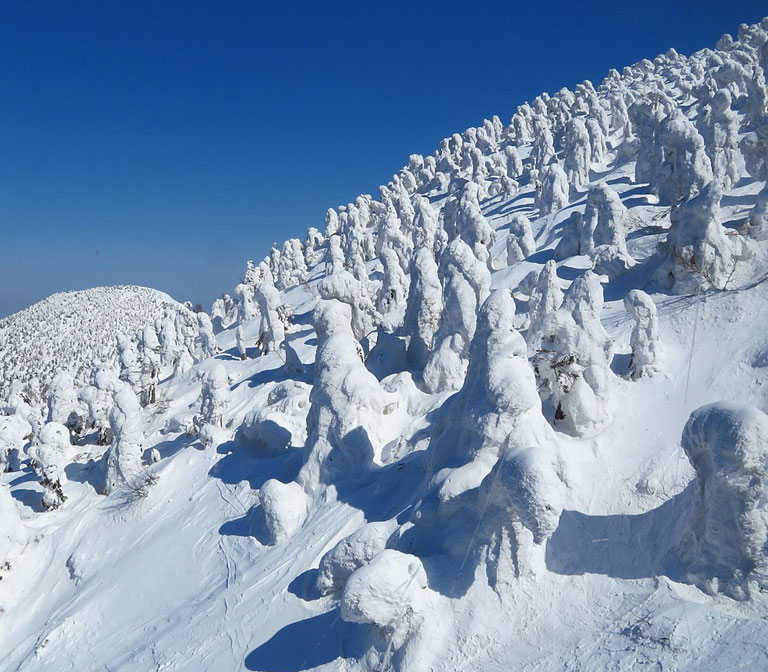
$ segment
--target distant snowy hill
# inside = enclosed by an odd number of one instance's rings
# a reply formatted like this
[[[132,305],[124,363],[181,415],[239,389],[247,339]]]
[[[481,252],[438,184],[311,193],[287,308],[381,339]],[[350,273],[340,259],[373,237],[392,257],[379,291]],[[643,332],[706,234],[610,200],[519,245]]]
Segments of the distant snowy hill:
[[[768,669],[768,83],[768,18],[688,57],[673,51],[609,74],[598,87],[589,82],[521,104],[505,122],[497,117],[445,139],[431,156],[416,155],[375,195],[329,210],[324,223],[246,267],[242,282],[205,312],[191,316],[155,293],[133,295],[140,307],[128,318],[104,289],[94,298],[65,305],[61,294],[2,323],[3,355],[40,364],[4,364],[0,428],[0,670],[346,670],[707,671]],[[40,365],[51,379],[44,399],[33,398],[23,376],[41,376]],[[88,367],[114,341],[109,363]]]
[[[184,307],[165,293],[150,288],[135,286],[110,286],[55,294],[19,312],[0,320],[0,398],[6,396],[13,381],[26,382],[36,377],[44,388],[58,368],[66,368],[78,381],[85,382],[95,362],[117,363],[116,335],[122,333],[133,336],[146,325],[162,317],[165,310],[186,311]]]

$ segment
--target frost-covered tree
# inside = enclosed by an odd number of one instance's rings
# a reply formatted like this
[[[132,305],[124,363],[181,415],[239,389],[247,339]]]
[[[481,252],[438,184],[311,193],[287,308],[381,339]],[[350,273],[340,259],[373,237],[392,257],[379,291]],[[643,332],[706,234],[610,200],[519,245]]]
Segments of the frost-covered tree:
[[[564,171],[568,182],[576,188],[585,186],[589,181],[589,175],[592,151],[588,131],[581,118],[573,118],[568,124],[563,142],[565,148]]]
[[[178,346],[175,324],[170,312],[166,312],[161,322],[159,334],[161,343],[160,348],[161,362],[162,366],[167,367],[172,366],[177,354]]]
[[[328,245],[326,259],[326,274],[331,275],[339,272],[344,269],[344,253],[343,253],[341,237],[337,235],[332,235],[328,237]]]
[[[80,413],[80,406],[77,399],[74,383],[71,373],[65,370],[59,370],[54,376],[49,386],[48,395],[48,412],[47,421],[68,425],[73,423],[77,424],[77,417]]]
[[[442,289],[439,278],[437,264],[431,250],[426,247],[419,247],[413,257],[411,263],[409,289],[403,327],[403,331],[409,339],[408,346],[408,357],[414,367],[423,369],[434,346],[434,337],[439,325],[443,306]]]
[[[711,163],[705,151],[704,141],[692,122],[679,111],[675,111],[672,115],[664,119],[659,127],[658,136],[659,143],[663,151],[663,159],[655,182],[652,186],[658,196],[660,205],[673,205],[685,201],[699,193],[713,178]]]
[[[62,490],[62,485],[66,480],[65,467],[68,462],[67,455],[71,445],[69,432],[68,428],[57,422],[48,422],[41,429],[31,450],[31,454],[33,465],[43,488],[42,505],[47,510],[52,510],[61,506],[66,499]]]
[[[147,406],[156,402],[156,392],[160,374],[160,345],[153,327],[147,326],[142,333],[141,348],[141,392],[140,399],[142,406]],[[209,320],[211,335],[213,332],[213,328]],[[205,313],[201,313],[198,315],[205,315]]]
[[[378,235],[376,240],[375,249],[377,255],[381,256],[382,250],[387,247],[393,250],[396,254],[402,269],[406,272],[413,249],[413,243],[412,236],[405,231],[402,223],[394,209],[389,208],[382,215],[379,222]]]
[[[102,457],[102,464],[104,479],[101,490],[102,494],[108,495],[116,488],[126,483],[132,484],[140,476],[144,437],[141,419],[141,408],[138,398],[128,386],[122,386],[115,392],[113,404],[109,418],[110,426],[113,436],[112,444]]]
[[[544,170],[541,177],[541,190],[537,193],[536,204],[539,209],[541,216],[549,215],[567,206],[569,198],[569,188],[568,179],[565,173],[558,163],[555,162],[547,166]]]
[[[608,420],[611,412],[610,397],[610,358],[611,344],[600,321],[599,314],[602,304],[602,290],[595,276],[589,272],[573,282],[564,299],[562,308],[544,316],[534,333],[529,332],[528,341],[535,352],[534,365],[541,389],[550,400],[554,413],[553,420],[564,432],[577,435],[594,432]]]
[[[381,447],[378,437],[382,429],[382,420],[389,400],[375,376],[366,369],[360,357],[359,346],[351,331],[351,311],[349,305],[333,300],[319,302],[313,314],[313,321],[318,338],[314,370],[314,383],[310,393],[310,407],[307,419],[307,438],[304,462],[296,481],[308,495],[314,496],[322,484],[331,482],[340,477],[346,477],[370,466],[376,458]]]
[[[635,181],[639,183],[649,183],[653,185],[656,181],[663,158],[663,150],[659,138],[659,128],[664,116],[664,105],[658,97],[651,97],[632,104],[629,109],[629,115],[633,129],[637,138],[637,151],[635,169]]]
[[[33,427],[28,417],[19,409],[9,415],[0,415],[0,475],[6,471],[15,471],[19,469],[20,458],[23,448],[33,436]]]
[[[460,390],[446,401],[434,419],[435,432],[427,452],[427,466],[433,477],[411,520],[416,534],[422,533],[465,562],[470,553],[486,551],[502,535],[509,539],[515,565],[519,567],[519,548],[543,543],[556,529],[563,506],[563,485],[558,474],[554,438],[542,414],[534,376],[528,361],[525,341],[514,327],[515,305],[512,295],[504,288],[491,293],[479,311],[476,333],[471,345],[468,370]],[[434,539],[434,527],[456,531],[449,540]],[[492,554],[488,554],[488,567],[493,567]],[[470,534],[461,530],[475,530]]]
[[[509,230],[506,245],[507,265],[511,265],[528,257],[536,251],[536,244],[533,235],[530,221],[523,213],[515,213],[512,217],[509,224]]]
[[[328,300],[335,299],[349,305],[351,310],[351,325],[354,336],[364,348],[368,343],[368,339],[376,330],[382,319],[372,302],[363,284],[346,270],[336,274],[324,277],[316,286],[321,299]]]
[[[557,274],[557,268],[554,260],[548,260],[540,272],[529,296],[528,306],[529,310],[529,323],[528,332],[529,336],[536,333],[539,325],[546,315],[555,311],[563,304],[563,294]]]
[[[258,317],[259,313],[253,298],[253,285],[245,283],[240,283],[234,288],[234,292],[237,302],[238,319],[242,322],[251,320]]]
[[[394,330],[401,324],[407,300],[408,280],[400,265],[399,259],[394,251],[388,247],[383,247],[380,258],[383,266],[383,276],[376,307],[383,317],[385,324],[390,331]]]
[[[438,235],[439,224],[438,219],[438,214],[430,204],[426,197],[416,194],[413,198],[413,205],[415,213],[414,220],[414,238],[413,242],[414,248],[425,247],[433,251],[433,254],[438,254],[444,245],[444,240],[441,239],[443,235]],[[441,229],[440,234],[445,234]]]
[[[265,264],[260,264],[260,279],[254,290],[254,296],[261,316],[259,341],[257,345],[265,352],[273,352],[278,350],[285,337],[285,326],[280,317],[279,310],[281,306],[280,295],[274,283],[271,273]]]
[[[757,241],[763,241],[768,239],[768,183],[758,194],[756,202],[753,208],[750,212],[746,225],[743,230],[746,235]]]
[[[247,349],[245,335],[242,323],[236,328],[236,342],[241,361],[247,359]]]
[[[199,425],[211,425],[222,428],[224,413],[230,402],[229,381],[226,369],[222,363],[217,362],[208,369],[202,377],[201,403],[198,421]]]
[[[307,231],[304,247],[305,262],[308,267],[314,267],[321,259],[321,254],[320,249],[325,241],[323,234],[315,227],[309,227]]]
[[[666,262],[659,267],[660,281],[669,286],[674,293],[683,294],[709,288],[720,289],[725,288],[734,270],[737,256],[733,241],[729,240],[719,220],[719,209],[722,193],[720,185],[712,180],[698,195],[674,208],[671,213],[671,225],[665,243],[660,247],[661,254],[666,256]]]
[[[738,150],[738,137],[739,127],[736,115],[731,108],[732,101],[730,92],[726,89],[720,89],[700,114],[698,123],[700,131],[705,143],[705,150],[710,160],[714,179],[718,181],[724,190],[730,189],[739,179],[739,172],[737,160]]]
[[[435,345],[423,373],[424,384],[428,391],[435,392],[450,389],[458,389],[464,376],[469,345],[475,331],[477,310],[488,295],[490,288],[490,274],[486,264],[477,259],[467,244],[459,237],[449,244],[441,255],[438,269],[443,291],[443,311],[438,330],[435,336]]]
[[[658,370],[659,348],[659,330],[656,306],[650,296],[641,290],[633,288],[624,298],[624,306],[634,320],[634,324],[630,339],[630,345],[632,353],[629,368],[630,378],[635,379],[651,375]]]
[[[682,446],[696,473],[693,508],[688,529],[680,544],[680,556],[692,580],[708,594],[723,593],[735,599],[749,599],[752,589],[762,590],[768,586],[768,485],[768,452],[765,448],[765,437],[768,433],[768,416],[752,406],[724,401],[699,408],[692,413],[683,431]]]
[[[135,391],[140,390],[141,380],[141,365],[135,345],[124,333],[117,336],[117,345],[120,368],[119,379],[129,385]]]
[[[213,330],[213,326],[209,317],[205,312],[197,312],[198,332],[198,338],[200,350],[203,358],[211,357],[217,354],[220,350],[217,339]]]
[[[590,159],[591,163],[601,164],[604,161],[606,153],[606,144],[604,132],[598,120],[594,118],[588,118],[586,121],[586,129],[589,137],[590,153]]]
[[[508,177],[515,180],[521,177],[523,173],[523,165],[519,153],[514,145],[507,145],[504,149],[504,154],[506,161],[507,178]]]
[[[556,153],[554,147],[554,139],[548,124],[537,116],[536,121],[535,137],[531,151],[531,163],[533,168],[541,171],[552,162],[556,161]]]
[[[602,181],[590,189],[587,200],[581,228],[579,249],[582,254],[591,254],[593,258],[593,266],[597,272],[606,274],[613,278],[625,272],[634,262],[627,250],[626,241],[626,232],[627,211],[618,194]]]

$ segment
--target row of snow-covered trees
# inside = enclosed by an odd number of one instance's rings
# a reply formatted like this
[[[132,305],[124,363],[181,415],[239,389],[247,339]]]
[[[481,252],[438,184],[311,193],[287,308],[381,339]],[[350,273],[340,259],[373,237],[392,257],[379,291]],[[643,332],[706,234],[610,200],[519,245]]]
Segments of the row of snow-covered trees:
[[[383,450],[394,440],[387,416],[404,412],[400,398],[382,378],[407,370],[423,395],[444,395],[445,400],[425,436],[431,480],[407,524],[411,542],[435,523],[447,529],[458,515],[469,526],[496,525],[509,545],[542,544],[553,531],[563,505],[564,478],[554,428],[576,435],[593,433],[610,420],[613,345],[602,324],[603,279],[615,280],[642,262],[656,267],[656,286],[679,294],[727,288],[766,234],[768,193],[764,187],[750,216],[734,236],[720,221],[722,194],[746,176],[762,181],[768,179],[767,66],[768,25],[743,28],[737,42],[724,38],[716,51],[703,50],[687,58],[673,52],[611,74],[597,89],[590,82],[521,104],[506,127],[498,117],[444,140],[432,156],[411,155],[408,164],[373,198],[367,195],[327,213],[323,232],[311,227],[304,241],[292,238],[257,265],[250,262],[242,282],[193,325],[168,316],[143,330],[139,340],[119,339],[120,372],[96,371],[93,384],[78,392],[67,374],[59,374],[49,387],[47,423],[14,406],[4,421],[14,446],[4,452],[7,464],[23,455],[37,466],[51,508],[61,502],[62,460],[70,434],[95,429],[109,447],[102,460],[105,493],[140,468],[142,456],[142,407],[156,403],[158,381],[164,373],[178,375],[218,351],[215,328],[234,328],[240,356],[247,355],[245,333],[258,333],[256,345],[263,353],[285,350],[287,311],[281,293],[303,284],[318,295],[313,320],[317,343],[302,466],[294,482],[266,481],[258,495],[273,542],[283,541],[299,527],[326,486],[391,459]],[[317,587],[324,591],[343,590],[342,614],[346,619],[390,626],[364,607],[361,597],[377,579],[424,579],[418,558],[407,553],[393,526],[372,526],[348,545],[376,552],[348,571],[331,552],[322,560]],[[595,175],[634,162],[626,171],[669,211],[666,239],[650,256],[638,261],[629,253],[630,216],[618,192]],[[701,515],[683,545],[691,550],[706,542],[709,518],[730,495],[727,475],[707,472],[705,461],[724,448],[717,413],[687,429],[684,446],[699,474]],[[638,287],[623,299],[633,323],[629,379],[651,375],[659,365],[659,335],[655,303]],[[213,444],[226,420],[230,383],[221,361],[201,365],[202,389],[196,425],[202,442]],[[540,246],[533,233],[552,229],[556,219],[563,227],[553,257],[514,287],[492,290],[492,272],[530,258]],[[533,206],[508,217],[506,246],[500,251],[486,206],[508,203],[526,183],[535,186]],[[578,255],[588,258],[590,269],[566,286],[557,273],[557,262]],[[755,559],[762,534],[738,519],[737,545],[743,556]],[[757,452],[752,435],[764,420],[743,413],[745,456]],[[763,517],[751,486],[736,488],[759,523]],[[380,571],[356,574],[382,557]]]
[[[48,385],[58,370],[66,368],[80,385],[90,379],[92,368],[100,362],[117,362],[117,346],[114,336],[119,333],[133,334],[147,324],[153,324],[168,311],[179,313],[187,320],[195,320],[192,312],[170,299],[167,295],[152,289],[133,286],[115,286],[55,294],[18,313],[0,320],[0,400],[10,394],[10,385],[16,380],[35,388],[34,396],[45,394]]]
[[[724,37],[717,51],[704,50],[687,59],[673,52],[610,75],[597,91],[590,83],[521,105],[506,128],[496,119],[445,140],[432,157],[415,156],[381,191],[378,202],[367,195],[327,214],[324,236],[312,229],[304,245],[295,239],[264,261],[281,270],[280,289],[302,282],[317,264],[324,263],[313,321],[318,340],[302,469],[294,482],[267,481],[258,494],[274,542],[286,540],[301,524],[324,487],[385,459],[386,419],[398,400],[378,379],[407,367],[427,393],[455,392],[443,406],[427,440],[432,480],[407,524],[408,543],[399,546],[397,524],[369,524],[341,542],[322,559],[317,585],[320,592],[339,592],[344,619],[390,627],[419,600],[408,587],[425,585],[419,559],[403,551],[417,543],[421,529],[452,529],[452,519],[468,527],[481,510],[514,550],[526,538],[540,545],[557,526],[565,486],[550,422],[572,434],[593,433],[611,418],[612,343],[599,319],[603,303],[602,279],[623,276],[638,263],[627,250],[630,219],[624,202],[610,185],[593,179],[594,172],[634,162],[634,179],[670,210],[666,239],[645,262],[656,268],[656,287],[679,294],[726,288],[765,234],[768,193],[764,187],[753,211],[737,232],[720,222],[721,195],[745,177],[766,181],[766,24],[741,29],[738,43]],[[741,408],[719,407],[698,412],[686,428],[682,444],[697,472],[695,514],[677,550],[695,576],[698,563],[722,577],[707,588],[743,596],[750,580],[765,586],[768,577],[759,558],[765,548],[764,507],[757,503],[764,487],[765,465],[753,465],[765,415]],[[592,267],[565,289],[554,260],[528,275],[511,295],[506,289],[491,290],[491,271],[524,260],[537,250],[529,215],[517,214],[509,220],[505,259],[494,245],[496,233],[480,207],[490,199],[509,200],[525,179],[536,186],[535,216],[549,218],[586,195],[583,209],[574,207],[554,252],[555,261],[585,254]],[[626,294],[623,303],[633,322],[629,379],[651,375],[660,364],[657,310],[650,296],[637,287]],[[723,433],[734,426],[740,447],[733,466],[712,471],[706,466],[732,450]],[[517,304],[526,298],[528,315],[516,316]],[[746,486],[745,474],[762,474]]]
[[[101,460],[95,486],[106,495],[119,485],[128,484],[134,487],[143,476],[144,447],[142,408],[157,403],[157,385],[162,377],[185,374],[195,363],[216,355],[219,348],[210,318],[204,313],[197,313],[195,325],[186,313],[167,309],[162,317],[144,327],[135,340],[124,334],[117,335],[118,367],[100,364],[93,368],[89,382],[79,386],[67,369],[58,370],[48,385],[45,397],[40,399],[36,382],[14,383],[0,410],[0,470],[18,470],[26,460],[34,467],[44,491],[43,504],[46,509],[56,509],[65,499],[61,487],[66,477],[64,468],[73,458],[73,442],[87,442],[108,447]],[[196,419],[199,430],[208,425],[221,426],[226,398],[226,372],[222,383],[220,365],[202,376],[201,410]],[[151,462],[160,457],[154,452],[148,456]]]

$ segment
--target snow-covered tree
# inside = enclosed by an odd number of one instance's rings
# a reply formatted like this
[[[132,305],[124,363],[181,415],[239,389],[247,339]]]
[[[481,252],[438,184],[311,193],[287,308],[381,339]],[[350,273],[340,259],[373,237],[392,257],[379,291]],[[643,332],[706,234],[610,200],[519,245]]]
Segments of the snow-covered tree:
[[[627,211],[618,194],[602,181],[589,190],[581,228],[579,249],[582,254],[591,254],[593,258],[593,266],[597,272],[606,274],[613,278],[625,272],[634,262],[627,250],[626,241],[626,232]]]
[[[659,197],[660,205],[674,205],[687,200],[699,193],[713,178],[711,163],[705,151],[704,141],[692,122],[679,111],[675,111],[672,115],[664,119],[659,127],[658,136],[659,143],[663,151],[663,159],[655,182],[652,186]]]
[[[710,160],[714,179],[718,181],[724,190],[730,189],[739,179],[739,171],[737,162],[739,126],[736,115],[731,108],[731,93],[726,89],[720,89],[700,114],[698,122],[699,130],[704,140],[706,152]]]
[[[546,315],[555,311],[563,304],[563,294],[557,274],[557,266],[553,260],[548,260],[538,275],[536,282],[529,296],[528,306],[529,310],[529,322],[528,333],[530,337],[536,333],[540,324]]]
[[[281,320],[279,311],[281,304],[280,297],[268,267],[264,264],[260,264],[261,277],[253,293],[261,316],[259,346],[265,352],[273,352],[278,350],[285,337],[285,326]]]
[[[641,290],[633,288],[624,298],[624,306],[635,321],[630,340],[630,344],[632,353],[629,368],[631,378],[636,379],[651,375],[658,370],[659,348],[659,330],[656,306],[650,296]]]
[[[541,190],[537,194],[536,203],[541,216],[549,215],[567,206],[569,198],[569,188],[568,179],[565,173],[559,164],[556,162],[547,166],[543,171],[541,177]]]
[[[377,307],[390,331],[395,329],[401,324],[406,304],[408,288],[408,280],[400,265],[398,258],[394,251],[388,247],[384,247],[381,251],[381,260],[383,267],[383,277],[378,296]]]
[[[341,242],[341,237],[337,235],[331,235],[328,239],[328,246],[326,260],[326,274],[331,275],[340,272],[344,269],[344,255]]]
[[[724,401],[696,409],[683,429],[682,446],[696,473],[693,508],[688,529],[680,544],[680,556],[692,580],[709,594],[723,593],[735,599],[748,599],[752,588],[760,590],[768,587],[768,511],[767,500],[768,453],[765,449],[765,437],[768,433],[768,416],[752,406]]]
[[[591,163],[600,164],[604,161],[606,153],[606,144],[604,132],[598,120],[594,118],[588,118],[585,123],[589,139],[590,151],[590,159]]]
[[[71,446],[69,430],[63,424],[56,422],[48,422],[41,429],[30,452],[33,465],[43,488],[42,505],[47,510],[52,510],[60,507],[66,499],[62,490],[62,485],[66,480],[65,467],[69,460],[67,454]]]
[[[48,392],[48,414],[47,421],[68,425],[78,423],[77,417],[79,416],[81,409],[77,399],[73,378],[69,371],[59,370],[51,381]]]
[[[321,299],[326,300],[335,299],[349,305],[351,310],[351,325],[354,336],[362,346],[366,346],[369,338],[381,322],[381,318],[362,284],[350,273],[345,271],[325,277],[316,285]]]
[[[411,262],[409,289],[403,327],[403,332],[409,337],[408,350],[409,359],[414,367],[423,369],[434,346],[434,337],[439,325],[443,306],[442,289],[438,274],[438,268],[431,250],[426,247],[419,247],[415,253]]]
[[[506,161],[507,176],[512,179],[515,180],[522,176],[523,170],[523,165],[519,153],[514,145],[507,145],[504,149],[504,154]]]
[[[719,219],[719,209],[722,193],[720,185],[713,180],[698,195],[674,208],[671,213],[671,226],[661,252],[668,259],[659,269],[660,281],[669,286],[674,293],[682,294],[709,288],[720,289],[725,288],[734,270],[737,257],[733,242],[728,239]]]
[[[758,194],[756,202],[749,215],[746,225],[743,230],[751,238],[757,241],[763,241],[768,239],[768,183]]]
[[[589,175],[592,151],[588,131],[581,118],[573,118],[568,124],[565,137],[563,142],[565,147],[564,170],[567,180],[570,184],[577,188],[585,186],[589,181]]]
[[[332,482],[335,478],[352,474],[371,465],[376,458],[381,446],[378,437],[382,429],[382,420],[389,400],[375,376],[366,369],[360,357],[359,346],[351,331],[351,311],[348,305],[335,300],[319,302],[312,316],[318,339],[314,370],[314,383],[310,393],[310,407],[307,419],[307,438],[304,462],[296,481],[309,496],[315,495],[322,484]]]
[[[528,340],[535,352],[534,361],[536,373],[541,388],[550,399],[554,414],[554,422],[566,432],[577,435],[594,432],[608,420],[611,412],[610,397],[610,340],[600,322],[599,313],[602,306],[602,290],[594,274],[588,273],[573,282],[566,295],[561,309],[545,315],[533,334],[529,333]]]
[[[201,354],[203,358],[211,357],[221,351],[216,337],[214,333],[213,326],[209,317],[205,312],[197,312],[198,332],[197,336],[199,341]]]
[[[258,317],[259,313],[253,298],[253,285],[243,283],[239,283],[234,289],[234,293],[237,303],[238,318],[241,322],[251,320]]]
[[[217,362],[208,369],[202,377],[201,402],[198,425],[202,426],[206,424],[216,427],[222,427],[224,413],[230,402],[229,385],[228,375],[225,367],[221,362]]]
[[[464,376],[469,345],[475,331],[477,310],[488,295],[490,288],[490,274],[486,264],[477,259],[467,244],[460,238],[456,238],[446,248],[441,255],[438,269],[443,291],[443,311],[438,330],[435,336],[435,345],[423,373],[424,384],[428,391],[435,392],[450,389],[458,389]]]
[[[101,493],[107,495],[123,484],[133,484],[141,472],[141,460],[144,444],[144,436],[141,419],[141,408],[138,398],[128,386],[122,386],[114,393],[114,401],[109,418],[113,439],[110,447],[105,453],[102,459],[104,478]]]
[[[140,391],[141,381],[141,365],[135,345],[125,334],[119,334],[117,338],[117,345],[120,368],[119,379],[129,385],[136,392]]]
[[[533,235],[530,221],[523,213],[515,213],[512,217],[509,224],[509,229],[506,246],[507,265],[511,265],[528,257],[536,251],[536,244]]]
[[[241,323],[236,330],[236,340],[238,351],[240,355],[240,360],[245,360],[247,357],[247,350],[245,336],[243,326]]]

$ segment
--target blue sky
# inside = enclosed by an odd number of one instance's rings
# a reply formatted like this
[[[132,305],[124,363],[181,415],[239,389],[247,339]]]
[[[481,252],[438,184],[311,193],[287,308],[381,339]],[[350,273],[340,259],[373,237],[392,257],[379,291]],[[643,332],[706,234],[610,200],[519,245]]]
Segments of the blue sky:
[[[430,154],[444,137],[498,113],[505,122],[523,100],[590,78],[597,84],[612,66],[619,68],[674,46],[684,54],[714,43],[719,36],[768,13],[767,2],[532,2],[435,3],[429,2],[253,2],[7,2],[0,11],[0,317],[57,291],[118,283],[145,284],[205,305],[237,282],[248,258],[262,258],[273,241],[304,234],[308,226],[321,226],[326,208],[375,191],[415,152]]]

